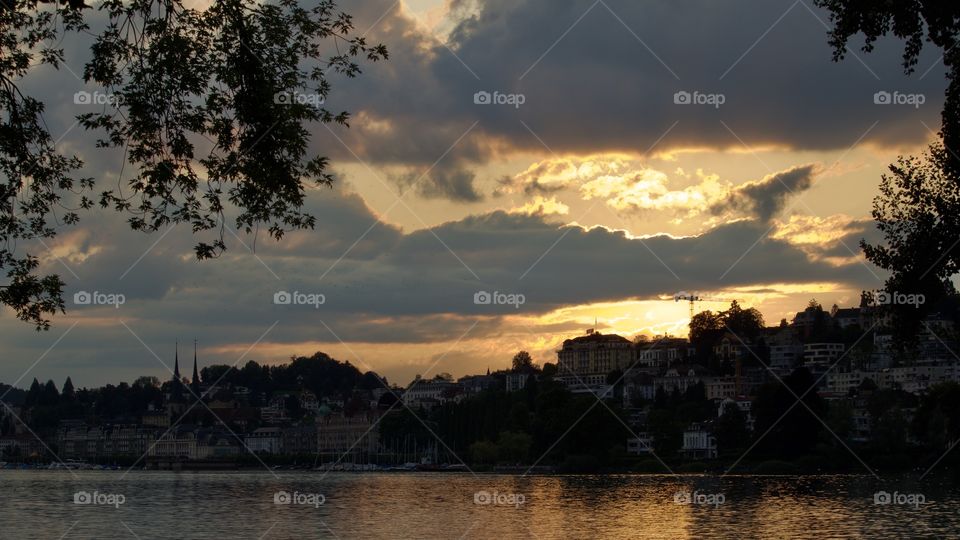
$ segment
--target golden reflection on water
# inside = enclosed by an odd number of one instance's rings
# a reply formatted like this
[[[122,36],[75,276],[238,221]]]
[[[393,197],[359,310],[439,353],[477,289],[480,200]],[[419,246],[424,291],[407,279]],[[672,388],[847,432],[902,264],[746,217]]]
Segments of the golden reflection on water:
[[[0,518],[3,538],[104,538],[485,538],[665,538],[960,537],[960,494],[955,486],[857,476],[786,477],[732,477],[651,475],[510,476],[439,473],[324,473],[302,471],[201,473],[84,471],[0,471]],[[872,494],[880,488],[925,494],[927,503],[919,507],[875,505]],[[80,491],[125,495],[121,506],[74,504],[74,494]],[[277,504],[278,492],[296,500],[290,504]],[[311,493],[323,495],[323,504],[309,504]]]

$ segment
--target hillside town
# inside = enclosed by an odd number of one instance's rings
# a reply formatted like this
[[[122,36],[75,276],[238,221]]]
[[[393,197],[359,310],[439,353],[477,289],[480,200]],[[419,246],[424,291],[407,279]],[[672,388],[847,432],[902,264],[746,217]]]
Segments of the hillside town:
[[[752,451],[769,459],[787,460],[837,450],[837,443],[902,454],[935,449],[958,441],[956,421],[960,361],[957,356],[956,313],[947,308],[927,314],[913,354],[906,357],[893,346],[886,312],[865,298],[858,307],[824,309],[814,301],[788,321],[767,327],[758,312],[733,303],[728,311],[695,315],[688,338],[640,335],[633,339],[592,329],[563,341],[555,360],[539,365],[525,352],[516,353],[510,368],[455,378],[445,373],[418,377],[401,387],[320,353],[276,366],[199,366],[195,345],[189,377],[177,348],[169,381],[143,376],[132,384],[77,390],[69,379],[60,387],[35,380],[28,391],[1,385],[0,451],[6,467],[129,467],[171,469],[259,466],[356,470],[394,468],[447,469],[528,466],[575,470],[580,466],[627,466],[652,458],[678,463],[707,462]]]

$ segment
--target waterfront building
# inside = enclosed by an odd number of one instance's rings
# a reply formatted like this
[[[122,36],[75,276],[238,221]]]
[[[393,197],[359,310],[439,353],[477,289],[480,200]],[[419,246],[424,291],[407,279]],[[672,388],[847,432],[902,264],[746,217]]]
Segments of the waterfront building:
[[[277,455],[282,453],[283,430],[279,427],[263,427],[255,430],[244,438],[245,445],[251,452]]]
[[[684,457],[692,459],[712,459],[717,457],[718,453],[717,441],[713,434],[707,429],[699,423],[693,423],[683,432],[683,444],[681,449],[681,453]]]
[[[561,350],[557,351],[558,359],[556,379],[571,387],[579,387],[592,388],[598,385],[605,385],[610,372],[615,370],[626,371],[636,363],[636,351],[631,341],[616,334],[603,334],[590,330],[586,335],[564,340]]]

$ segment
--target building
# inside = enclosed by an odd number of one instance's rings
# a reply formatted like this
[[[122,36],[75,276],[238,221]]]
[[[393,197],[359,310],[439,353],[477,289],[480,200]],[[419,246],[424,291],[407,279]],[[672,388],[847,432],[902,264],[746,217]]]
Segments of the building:
[[[170,416],[167,411],[152,410],[152,408],[144,413],[141,418],[141,424],[145,426],[149,426],[166,428],[170,426],[171,421]]]
[[[74,459],[79,460],[94,459],[98,456],[99,428],[94,428],[81,421],[62,421],[58,429],[57,440],[58,453],[62,459]]]
[[[404,404],[411,407],[420,406],[427,408],[431,407],[436,404],[442,403],[459,391],[458,385],[451,380],[437,376],[431,379],[424,379],[417,375],[404,392],[403,397]]]
[[[797,328],[788,326],[766,329],[764,338],[769,350],[769,366],[772,371],[780,376],[788,374],[801,365],[803,358],[803,345],[798,337]]]
[[[194,426],[190,425],[178,425],[162,433],[153,443],[149,449],[148,454],[151,457],[158,457],[178,459],[183,460],[196,459],[197,453],[197,435]]]
[[[712,459],[717,457],[718,453],[717,441],[711,432],[701,425],[697,423],[693,423],[683,432],[683,444],[681,448],[681,454],[685,457],[691,459]]]
[[[341,414],[331,414],[319,419],[317,425],[317,453],[338,459],[342,456],[352,454],[356,460],[359,456],[374,454],[379,451],[379,414],[375,412],[369,412],[349,416]]]
[[[655,399],[656,395],[656,387],[653,376],[647,373],[634,373],[630,372],[624,379],[623,392],[623,407],[630,408],[635,406],[642,401],[651,401]]]
[[[285,422],[289,420],[287,413],[286,402],[288,394],[281,394],[273,397],[267,405],[260,408],[260,417],[265,423],[272,424],[276,424]]]
[[[633,455],[650,455],[654,454],[654,440],[653,436],[646,432],[640,432],[634,437],[628,438],[626,444],[626,453]]]
[[[663,376],[654,378],[654,386],[659,390],[669,393],[678,392],[682,394],[686,392],[689,388],[704,381],[707,376],[707,370],[701,366],[677,366],[666,371]]]
[[[301,391],[298,398],[300,407],[301,409],[315,414],[319,409],[320,405],[320,401],[314,393],[309,391]]]
[[[263,453],[276,455],[282,453],[283,449],[282,445],[283,435],[283,430],[279,427],[262,427],[245,436],[244,442],[246,447],[252,452],[257,453]]]
[[[831,312],[834,322],[841,328],[845,328],[853,326],[861,326],[862,317],[860,308],[839,308],[835,305]]]
[[[506,374],[505,381],[505,387],[507,392],[514,392],[522,390],[525,388],[528,380],[531,376],[536,376],[526,372],[511,372]]]
[[[317,429],[316,425],[302,425],[298,426],[290,426],[282,429],[282,447],[285,454],[290,455],[314,455],[317,451]]]
[[[568,386],[584,386],[589,387],[606,384],[607,376],[613,370],[627,371],[635,362],[636,353],[631,341],[618,335],[601,333],[589,330],[586,335],[566,340],[558,352],[557,379]]]
[[[687,363],[692,360],[695,355],[695,350],[686,339],[669,337],[658,337],[648,342],[640,342],[636,344],[637,366],[662,370],[676,363]]]
[[[840,360],[844,353],[845,347],[844,343],[806,343],[803,347],[803,360],[804,366],[814,373],[824,373]]]
[[[726,376],[722,377],[714,377],[705,379],[705,388],[706,398],[712,400],[721,400],[735,397],[738,392],[738,384],[737,377],[733,376]]]
[[[486,390],[496,388],[499,384],[497,378],[490,375],[488,370],[487,375],[471,375],[460,378],[457,383],[462,389],[465,394],[470,395],[476,394]]]
[[[838,395],[849,395],[850,392],[859,388],[865,379],[870,379],[879,384],[879,373],[875,372],[857,370],[849,371],[845,371],[831,370],[826,377],[826,391]]]
[[[156,436],[155,429],[133,424],[117,424],[104,426],[99,432],[101,442],[99,450],[102,456],[106,458],[134,457],[138,458],[146,453]]]
[[[901,366],[884,370],[878,378],[880,382],[879,387],[884,388],[899,388],[907,392],[915,394],[925,394],[931,386],[946,382],[960,382],[959,366],[955,361],[940,365],[923,365]]]
[[[237,436],[223,429],[209,428],[198,430],[196,448],[192,459],[211,460],[230,460],[237,457],[245,452],[240,441]]]
[[[46,450],[38,439],[34,436],[30,434],[13,434],[0,437],[0,459],[9,460],[15,458],[35,458],[44,454]]]
[[[750,353],[748,348],[751,344],[749,340],[743,339],[739,336],[730,332],[725,332],[723,336],[713,347],[713,354],[718,361],[722,362],[727,361],[733,363],[743,358]]]

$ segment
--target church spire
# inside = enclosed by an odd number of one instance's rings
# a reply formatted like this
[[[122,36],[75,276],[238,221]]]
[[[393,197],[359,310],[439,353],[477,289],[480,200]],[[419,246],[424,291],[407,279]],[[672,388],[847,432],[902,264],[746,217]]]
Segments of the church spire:
[[[175,361],[174,376],[173,374],[174,380],[179,381],[180,379],[179,367],[178,362],[178,342],[176,342],[175,347]]]
[[[199,397],[200,391],[200,380],[198,375],[197,358],[197,342],[198,341],[194,340],[194,354],[193,371],[191,385],[191,389],[195,395],[195,397]]]
[[[177,341],[175,352],[175,364],[173,377],[171,383],[171,400],[178,403],[182,398],[182,387],[183,385],[181,376],[179,370],[179,345]]]

